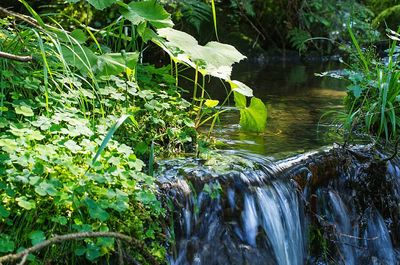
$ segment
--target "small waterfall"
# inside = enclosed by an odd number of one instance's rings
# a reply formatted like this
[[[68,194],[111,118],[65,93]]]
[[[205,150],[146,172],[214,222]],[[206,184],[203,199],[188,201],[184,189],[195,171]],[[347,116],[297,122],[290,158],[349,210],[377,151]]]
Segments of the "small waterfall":
[[[356,256],[355,255],[355,248],[358,243],[357,236],[351,222],[350,212],[344,203],[339,195],[331,190],[321,196],[327,201],[320,211],[324,214],[329,225],[332,227],[336,242],[339,252],[339,258],[338,262],[342,264],[351,265],[355,265]]]
[[[363,254],[367,260],[370,260],[371,264],[378,264],[393,265],[397,264],[390,236],[385,223],[382,217],[376,209],[369,208],[366,212],[367,224],[364,237],[363,245],[365,252]]]
[[[199,160],[179,161],[162,171],[165,181],[168,185],[168,197],[174,201],[175,208],[173,212],[175,221],[170,233],[175,236],[175,244],[170,247],[169,264],[176,265],[229,265],[328,265],[332,264],[355,265],[369,264],[374,265],[400,265],[399,251],[395,249],[393,239],[397,235],[392,233],[391,226],[398,230],[400,226],[400,197],[400,172],[399,167],[389,162],[386,170],[364,162],[365,158],[346,153],[349,157],[346,164],[340,163],[328,156],[313,154],[306,159],[297,157],[273,163],[260,158],[246,157],[246,163],[241,164],[233,160],[232,165],[218,173],[211,167]],[[375,193],[365,192],[365,183],[378,190],[378,184],[385,188],[391,195],[381,202],[389,202],[397,208],[383,212],[373,205],[379,204]],[[372,172],[371,168],[381,172],[379,176]],[[191,167],[181,168],[186,163]],[[172,182],[177,184],[171,188]]]
[[[259,204],[259,208],[261,213],[262,226],[270,241],[276,258],[279,265],[302,265],[305,259],[304,250],[304,235],[300,217],[298,200],[297,198],[296,191],[288,185],[281,182],[276,182],[271,186],[257,189],[257,196]]]

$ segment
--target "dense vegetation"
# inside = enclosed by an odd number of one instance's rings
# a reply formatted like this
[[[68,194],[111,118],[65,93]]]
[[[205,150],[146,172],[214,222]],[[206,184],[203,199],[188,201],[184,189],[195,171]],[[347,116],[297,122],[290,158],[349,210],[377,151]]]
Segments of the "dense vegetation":
[[[383,136],[387,141],[396,139],[400,128],[399,97],[400,91],[396,41],[391,45],[388,62],[381,62],[372,49],[362,50],[370,42],[371,47],[384,37],[383,22],[394,29],[400,4],[395,1],[315,0],[281,1],[252,0],[206,1],[123,1],[111,0],[27,1],[21,0],[10,8],[0,7],[0,221],[0,254],[19,252],[54,236],[78,232],[119,232],[144,243],[145,247],[122,242],[113,236],[66,241],[25,256],[32,264],[55,263],[79,264],[115,258],[120,254],[123,259],[154,263],[149,254],[162,264],[165,260],[167,209],[161,205],[157,195],[157,181],[153,176],[155,159],[187,153],[198,155],[210,145],[208,135],[200,135],[196,129],[207,124],[211,131],[229,98],[234,98],[235,107],[240,111],[240,125],[243,130],[262,132],[266,126],[267,112],[264,103],[253,95],[252,90],[240,81],[231,79],[232,66],[245,58],[235,47],[214,40],[225,41],[239,46],[243,52],[252,49],[282,51],[289,49],[327,54],[343,50],[350,51],[354,60],[346,74],[352,83],[348,88],[346,129],[367,132],[375,136]],[[227,98],[223,103],[209,97],[208,80],[210,76],[221,80],[227,88]],[[391,40],[398,41],[400,37],[395,31],[390,31]],[[181,87],[181,82],[189,82],[192,87]],[[220,16],[222,9],[227,16]]]
[[[17,252],[57,235],[75,232],[120,232],[147,244],[145,248],[120,243],[113,237],[88,238],[82,241],[68,241],[49,247],[38,256],[31,255],[24,257],[35,263],[66,261],[71,264],[82,263],[82,258],[91,261],[108,258],[116,252],[142,263],[148,262],[144,258],[150,254],[162,263],[165,257],[164,245],[167,240],[164,235],[166,212],[158,200],[153,170],[155,157],[176,155],[183,152],[198,153],[202,142],[195,130],[206,122],[214,122],[221,111],[219,101],[207,98],[205,76],[212,75],[227,81],[231,87],[242,113],[241,123],[244,129],[264,130],[266,114],[264,103],[253,97],[251,89],[239,81],[229,79],[232,65],[245,57],[231,46],[215,42],[202,46],[190,35],[172,28],[173,22],[163,6],[154,1],[132,2],[128,4],[117,1],[89,1],[81,4],[98,14],[108,7],[118,13],[117,18],[101,29],[95,29],[67,15],[74,10],[74,5],[66,3],[67,12],[39,16],[27,2],[20,0],[29,16],[2,9],[0,24],[0,49],[3,53],[1,61],[0,144],[1,151],[0,183],[1,195],[0,216],[1,220],[0,253]],[[142,62],[147,48],[155,49],[156,44],[170,54],[171,64],[163,68]],[[191,103],[182,97],[183,89],[179,87],[180,72],[189,66],[195,69]],[[252,99],[247,108],[246,96]]]

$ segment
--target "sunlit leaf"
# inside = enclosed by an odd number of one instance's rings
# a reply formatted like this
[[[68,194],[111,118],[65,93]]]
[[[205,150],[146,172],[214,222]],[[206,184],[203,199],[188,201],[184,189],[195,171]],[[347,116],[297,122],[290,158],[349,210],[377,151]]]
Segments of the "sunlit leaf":
[[[234,91],[234,98],[236,107],[241,108],[245,108],[247,106],[247,102],[246,97],[242,94]]]
[[[31,107],[27,106],[19,105],[20,106],[16,106],[15,109],[16,113],[27,117],[30,117],[34,115],[34,113]]]
[[[82,151],[82,147],[77,144],[76,143],[76,142],[72,140],[69,140],[65,142],[64,145],[66,147],[73,153],[76,153],[80,151],[81,149]]]
[[[127,53],[123,54],[119,53],[112,53],[104,54],[98,57],[97,63],[96,65],[95,72],[101,76],[117,75],[123,72],[128,68],[130,69],[134,69],[138,60],[138,53],[131,52],[133,53]]]
[[[147,21],[157,28],[172,27],[173,25],[170,14],[166,12],[162,5],[158,3],[154,0],[148,1],[131,2],[126,7],[121,7],[120,11],[124,18],[128,19],[130,21],[135,25],[137,25],[143,22]]]
[[[232,81],[228,81],[231,86],[231,89],[238,93],[248,97],[252,97],[253,95],[253,90],[249,87],[243,83],[239,81],[235,80],[230,80]]]
[[[204,105],[208,107],[208,108],[212,108],[218,105],[220,103],[218,102],[220,101],[216,100],[207,99],[204,103]]]
[[[17,148],[18,146],[15,140],[9,139],[0,139],[0,146],[5,152],[10,153],[14,152]]]
[[[245,58],[237,49],[230,45],[217,42],[210,42],[203,46],[199,45],[196,39],[190,35],[184,32],[170,28],[165,28],[157,30],[159,36],[166,39],[166,41],[156,37],[153,41],[162,48],[176,60],[185,63],[194,68],[198,68],[199,72],[204,75],[209,75],[224,79],[225,80],[230,80],[233,64],[238,62]]]
[[[102,10],[108,7],[109,7],[114,4],[118,0],[85,0],[88,2],[94,7],[99,10]],[[68,0],[70,1],[72,0]]]
[[[28,201],[26,197],[22,196],[23,197],[16,198],[16,202],[17,201],[19,206],[27,210],[30,210],[35,208],[36,206],[34,201],[30,200]]]
[[[246,107],[246,97],[238,93],[235,93],[235,102],[240,111],[240,124],[242,129],[246,131],[257,132],[262,132],[265,130],[267,119],[267,109],[263,102],[259,99],[255,97],[251,98],[250,105],[249,107]]]

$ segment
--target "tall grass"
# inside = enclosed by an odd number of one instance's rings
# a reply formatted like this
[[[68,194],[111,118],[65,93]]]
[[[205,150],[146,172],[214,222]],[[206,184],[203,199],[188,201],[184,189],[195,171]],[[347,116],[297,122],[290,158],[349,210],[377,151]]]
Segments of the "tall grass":
[[[400,71],[396,53],[397,41],[394,37],[388,53],[386,63],[380,60],[371,60],[365,57],[361,48],[350,27],[348,27],[349,32],[356,51],[357,58],[362,66],[358,68],[354,66],[354,71],[350,71],[348,77],[352,82],[349,88],[346,104],[348,109],[345,124],[347,130],[351,132],[355,130],[363,131],[377,138],[383,138],[387,143],[391,140],[397,139],[400,125]],[[352,65],[357,65],[357,62]]]

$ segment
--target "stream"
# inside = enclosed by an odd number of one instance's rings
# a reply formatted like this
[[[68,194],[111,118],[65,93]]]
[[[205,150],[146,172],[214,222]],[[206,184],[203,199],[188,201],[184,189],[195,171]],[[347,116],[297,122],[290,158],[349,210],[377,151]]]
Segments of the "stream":
[[[328,111],[341,109],[345,86],[343,81],[327,78],[316,77],[313,73],[336,69],[337,65],[327,63],[323,65],[308,65],[300,64],[280,66],[269,66],[257,71],[245,65],[239,67],[236,77],[253,87],[256,95],[268,103],[268,122],[266,132],[259,134],[242,132],[237,124],[238,111],[231,111],[223,116],[213,133],[220,143],[220,152],[210,159],[184,158],[159,162],[158,176],[167,202],[171,206],[169,213],[173,221],[167,233],[172,242],[169,246],[168,262],[173,265],[200,264],[214,265],[223,264],[243,265],[247,264],[284,265],[372,264],[393,265],[400,264],[400,160],[396,158],[386,161],[387,154],[371,146],[361,145],[343,148],[333,143],[341,139],[333,131],[331,125],[320,120],[321,115]]]

